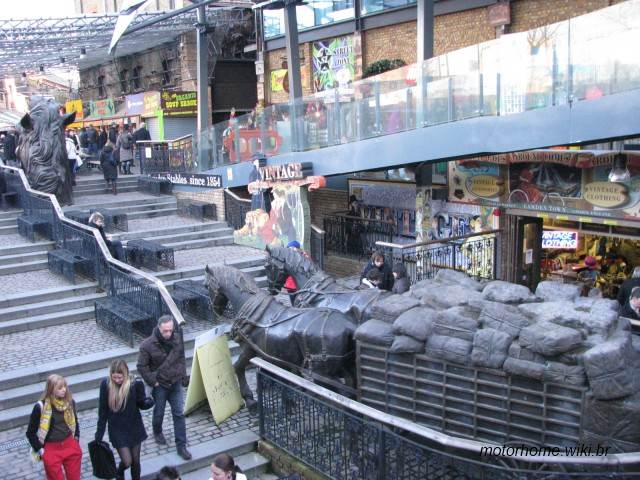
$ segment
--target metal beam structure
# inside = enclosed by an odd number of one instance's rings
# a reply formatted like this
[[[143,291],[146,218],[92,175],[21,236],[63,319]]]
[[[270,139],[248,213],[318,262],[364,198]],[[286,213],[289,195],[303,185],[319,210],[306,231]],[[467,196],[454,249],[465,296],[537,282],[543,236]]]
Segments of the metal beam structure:
[[[113,57],[108,56],[107,51],[118,15],[113,14],[61,18],[9,19],[0,19],[0,78],[8,76],[18,76],[23,72],[37,72],[40,66],[75,69],[83,69],[111,61]],[[169,17],[166,12],[140,13],[132,24],[131,29],[143,24],[151,24],[157,21],[152,28],[139,29],[132,33],[127,33],[118,44],[117,56],[127,56],[172,41],[180,35],[192,30],[197,22],[196,11],[189,11],[179,15]],[[241,12],[252,3],[245,1],[213,2],[206,10],[207,25],[214,28],[228,26],[228,18],[220,18],[218,13],[225,10],[237,10]],[[86,50],[86,55],[81,59],[81,49]]]

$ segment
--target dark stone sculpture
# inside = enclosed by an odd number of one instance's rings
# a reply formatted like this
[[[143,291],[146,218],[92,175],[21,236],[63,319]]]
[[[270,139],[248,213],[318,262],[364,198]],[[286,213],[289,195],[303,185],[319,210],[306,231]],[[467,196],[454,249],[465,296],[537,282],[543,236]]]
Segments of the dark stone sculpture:
[[[75,113],[60,115],[59,111],[60,105],[53,100],[40,97],[33,97],[30,103],[30,112],[24,115],[20,122],[21,130],[19,143],[16,152],[31,187],[36,190],[55,195],[62,206],[73,204],[72,195],[72,180],[64,136],[64,127],[71,123],[75,120]]]
[[[232,328],[232,336],[240,345],[241,351],[234,366],[239,382],[242,395],[250,409],[256,405],[245,377],[245,370],[251,359],[256,355],[287,369],[303,368],[328,379],[344,378],[347,384],[353,387],[355,378],[355,345],[354,338],[355,326],[349,317],[337,311],[326,308],[303,309],[284,306],[258,287],[252,277],[234,268],[225,266],[206,266],[206,281],[215,314],[220,315],[230,302],[236,314]]]
[[[372,317],[372,310],[379,300],[390,295],[390,293],[377,289],[354,290],[336,282],[334,278],[319,269],[313,261],[295,249],[283,247],[274,247],[266,246],[268,255],[265,267],[267,273],[269,292],[275,295],[282,289],[288,275],[293,276],[299,288],[294,305],[298,307],[327,307],[350,315],[358,325]]]

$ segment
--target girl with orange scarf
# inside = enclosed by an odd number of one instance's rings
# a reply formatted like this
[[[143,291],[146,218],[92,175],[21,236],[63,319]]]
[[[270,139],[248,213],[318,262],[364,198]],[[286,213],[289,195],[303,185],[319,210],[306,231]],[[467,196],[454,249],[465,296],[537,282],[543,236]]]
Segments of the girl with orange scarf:
[[[80,480],[82,451],[79,442],[79,428],[75,404],[65,378],[59,375],[53,374],[48,377],[45,388],[40,401],[36,403],[33,409],[26,435],[33,450],[32,455],[36,461],[43,461],[46,476],[47,480]]]

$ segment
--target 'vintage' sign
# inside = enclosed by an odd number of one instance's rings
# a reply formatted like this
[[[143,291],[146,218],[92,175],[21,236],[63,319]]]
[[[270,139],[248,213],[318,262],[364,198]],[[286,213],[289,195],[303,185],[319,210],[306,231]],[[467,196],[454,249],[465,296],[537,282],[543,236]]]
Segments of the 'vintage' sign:
[[[575,250],[578,246],[578,232],[573,231],[544,230],[542,236],[542,249],[568,249]]]
[[[586,201],[595,206],[605,208],[614,208],[619,207],[627,203],[629,199],[628,191],[628,187],[621,183],[616,183],[604,181],[599,181],[586,184],[583,190],[583,197]]]
[[[281,181],[298,180],[306,177],[312,175],[312,165],[309,161],[304,163],[295,163],[276,165],[263,166],[258,168],[260,179],[260,181],[266,182]]]

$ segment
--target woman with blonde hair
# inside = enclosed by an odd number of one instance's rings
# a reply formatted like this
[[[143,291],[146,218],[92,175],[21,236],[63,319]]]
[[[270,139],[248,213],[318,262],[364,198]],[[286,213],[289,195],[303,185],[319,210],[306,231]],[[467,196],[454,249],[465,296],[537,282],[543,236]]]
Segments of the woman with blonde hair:
[[[140,460],[141,444],[147,437],[140,411],[153,407],[153,403],[146,396],[143,383],[130,377],[127,363],[123,360],[118,359],[111,362],[109,373],[109,377],[102,381],[100,387],[97,431],[95,435],[96,441],[102,441],[106,427],[108,424],[109,441],[118,452],[120,459],[116,479],[124,479],[124,471],[130,467],[132,480],[139,480],[141,473]]]
[[[33,450],[33,455],[36,460],[42,460],[47,480],[80,480],[82,451],[78,441],[79,437],[79,427],[76,409],[71,392],[64,377],[53,373],[48,378],[41,399],[37,402],[32,411],[26,435]]]

